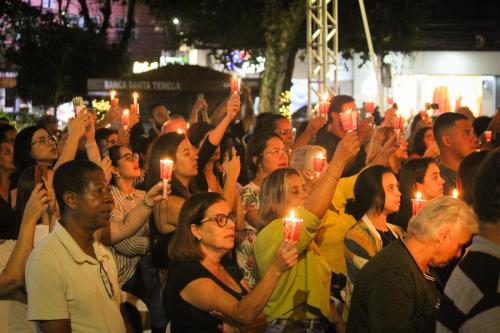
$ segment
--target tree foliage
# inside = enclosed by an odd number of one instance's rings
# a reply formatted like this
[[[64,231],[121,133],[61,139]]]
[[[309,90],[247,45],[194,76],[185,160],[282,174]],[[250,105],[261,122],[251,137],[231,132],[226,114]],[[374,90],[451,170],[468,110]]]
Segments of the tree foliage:
[[[124,73],[129,66],[126,50],[117,45],[108,45],[105,34],[100,33],[98,29],[84,29],[68,25],[64,20],[49,12],[42,11],[23,2],[14,0],[7,0],[4,4],[0,19],[0,42],[2,46],[0,51],[7,67],[13,68],[18,71],[16,93],[25,100],[30,100],[37,105],[53,106],[67,100],[76,95],[85,95],[87,78],[92,77],[118,76]]]

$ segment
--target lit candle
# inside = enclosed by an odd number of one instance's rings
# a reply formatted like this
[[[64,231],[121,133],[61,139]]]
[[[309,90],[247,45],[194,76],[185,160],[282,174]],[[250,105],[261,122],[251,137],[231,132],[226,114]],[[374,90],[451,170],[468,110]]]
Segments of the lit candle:
[[[160,176],[162,180],[163,184],[163,193],[162,197],[163,199],[167,199],[167,192],[168,182],[171,181],[172,177],[173,167],[173,161],[169,159],[164,159],[160,160]]]
[[[487,143],[491,142],[492,138],[492,131],[490,130],[486,130],[488,131],[484,131],[484,135]]]
[[[130,116],[130,111],[128,109],[124,109],[122,113],[122,125],[125,130],[127,130],[130,124],[129,120]]]
[[[183,130],[179,128],[179,130],[178,128],[176,132],[178,133],[176,134],[184,134],[184,131]]]
[[[345,132],[355,131],[357,128],[357,115],[358,115],[357,111],[353,111],[350,109],[340,113],[340,117],[342,126]]]
[[[459,193],[457,189],[454,189],[452,193],[452,197],[456,199],[458,199]]]
[[[292,209],[289,216],[284,218],[284,240],[289,243],[298,241],[300,235],[301,227],[303,221],[304,220],[299,218],[295,217],[295,213]]]
[[[330,104],[328,100],[328,95],[329,94],[325,93],[322,100],[319,105],[319,115],[325,119],[325,121],[328,117],[328,112]]]
[[[316,174],[317,178],[318,177],[320,176],[322,171],[323,171],[323,166],[326,160],[326,159],[325,155],[321,152],[317,154],[317,155],[313,157],[313,170]]]
[[[232,94],[239,94],[240,88],[240,81],[239,77],[235,74],[233,74],[231,78],[230,86],[230,90]]]
[[[138,100],[139,94],[136,92],[135,91],[132,95],[133,99],[133,103],[130,108],[132,113],[139,113],[139,107]]]
[[[111,90],[110,93],[111,108],[115,109],[118,108],[119,100],[120,99],[116,97],[116,92],[115,90]]]
[[[419,192],[417,192],[415,197],[416,198],[412,199],[412,216],[413,216],[417,215],[420,210],[427,204],[427,200],[422,199],[422,194]]]

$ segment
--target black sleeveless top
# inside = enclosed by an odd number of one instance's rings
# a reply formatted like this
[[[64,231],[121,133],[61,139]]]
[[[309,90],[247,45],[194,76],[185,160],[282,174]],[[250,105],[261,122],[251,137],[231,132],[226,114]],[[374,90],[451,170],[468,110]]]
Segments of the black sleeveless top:
[[[212,316],[207,312],[201,310],[184,301],[180,295],[181,291],[191,282],[197,279],[204,278],[209,278],[237,300],[241,300],[248,292],[240,283],[243,277],[242,273],[237,269],[225,267],[227,271],[237,283],[242,293],[238,293],[222,282],[209,271],[198,261],[191,261],[177,264],[173,269],[169,277],[163,300],[163,305],[168,319],[171,320],[171,333],[205,333],[220,332],[216,327],[221,324],[220,320]]]

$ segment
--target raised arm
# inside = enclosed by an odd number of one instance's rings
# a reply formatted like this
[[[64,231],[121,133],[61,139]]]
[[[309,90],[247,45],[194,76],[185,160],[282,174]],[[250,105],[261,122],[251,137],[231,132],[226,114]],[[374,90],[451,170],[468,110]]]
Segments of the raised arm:
[[[228,100],[226,106],[226,114],[216,127],[216,128],[209,132],[208,138],[211,144],[215,146],[219,145],[228,127],[240,110],[240,102],[239,95],[233,94]]]
[[[107,226],[98,230],[94,233],[94,237],[104,244],[109,246],[132,236],[147,222],[156,203],[160,201],[162,197],[162,184],[158,183],[149,190],[140,204],[133,208],[125,217],[123,222],[117,221],[113,221]]]
[[[54,171],[61,165],[70,160],[74,160],[77,151],[80,138],[84,135],[86,127],[90,121],[90,115],[84,112],[80,112],[76,117],[69,120],[67,125],[68,129],[68,137],[60,153],[59,157],[54,166]]]
[[[326,121],[323,116],[319,116],[311,119],[308,124],[306,128],[300,136],[296,139],[294,143],[293,148],[295,148],[309,144],[313,138],[319,130],[319,129],[325,125]]]
[[[334,195],[337,184],[348,161],[358,153],[360,146],[357,136],[354,132],[346,134],[339,143],[333,157],[328,166],[326,171],[322,177],[322,181],[319,182],[317,186],[312,192],[304,206],[308,210],[316,215],[317,217],[322,218],[326,211],[333,195]]]
[[[15,247],[4,270],[0,275],[0,298],[7,296],[11,293],[24,286],[25,267],[27,259],[33,247],[33,240],[35,231],[35,227],[43,212],[47,210],[50,199],[40,183],[35,185],[34,189],[27,203],[24,211],[18,239]]]

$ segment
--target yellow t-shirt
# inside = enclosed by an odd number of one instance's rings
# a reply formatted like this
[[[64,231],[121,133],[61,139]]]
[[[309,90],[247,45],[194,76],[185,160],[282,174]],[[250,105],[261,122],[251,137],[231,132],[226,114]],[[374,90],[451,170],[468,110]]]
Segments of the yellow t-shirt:
[[[344,244],[343,246],[344,237],[348,230],[356,223],[355,219],[344,211],[347,200],[354,198],[354,185],[357,179],[358,174],[349,177],[341,178],[337,185],[336,190],[328,210],[322,220],[322,229],[317,233],[316,240],[332,271],[337,273],[341,273],[347,275],[344,253]]]
[[[329,266],[325,259],[321,254],[314,238],[322,222],[312,213],[303,208],[299,208],[297,216],[303,219],[302,227],[297,245],[299,253],[298,263],[282,275],[267,304],[264,311],[268,321],[279,319],[289,319],[298,320],[322,317],[329,318],[329,296],[331,273]],[[283,241],[284,228],[282,219],[277,219],[262,229],[256,237],[254,245],[254,252],[258,266],[260,277],[265,274],[274,260],[278,249]]]

